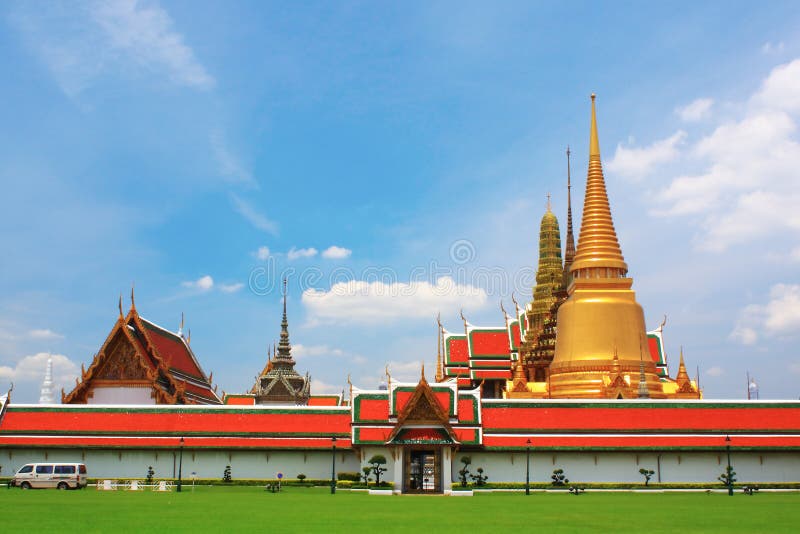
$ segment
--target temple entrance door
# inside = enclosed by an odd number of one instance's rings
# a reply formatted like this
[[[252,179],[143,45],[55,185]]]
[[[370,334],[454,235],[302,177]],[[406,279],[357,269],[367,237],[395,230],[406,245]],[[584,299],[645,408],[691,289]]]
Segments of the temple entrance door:
[[[404,466],[403,489],[404,493],[442,493],[441,468],[441,448],[436,449],[406,449],[404,452]]]

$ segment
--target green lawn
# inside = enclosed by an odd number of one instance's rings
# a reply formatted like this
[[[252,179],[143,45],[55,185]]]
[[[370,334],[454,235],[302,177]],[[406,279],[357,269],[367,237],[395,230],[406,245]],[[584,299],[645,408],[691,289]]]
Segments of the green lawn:
[[[599,532],[612,533],[635,532],[797,532],[800,524],[800,493],[761,493],[754,496],[698,493],[605,493],[588,491],[582,495],[535,493],[527,497],[522,493],[477,494],[473,497],[417,496],[370,496],[364,493],[339,490],[334,496],[325,488],[285,488],[282,493],[272,494],[255,487],[184,487],[184,493],[124,492],[99,492],[92,488],[76,491],[0,489],[0,523],[4,532],[42,531],[163,532],[183,531],[324,532],[402,531],[416,534],[516,531],[522,528],[552,532]]]

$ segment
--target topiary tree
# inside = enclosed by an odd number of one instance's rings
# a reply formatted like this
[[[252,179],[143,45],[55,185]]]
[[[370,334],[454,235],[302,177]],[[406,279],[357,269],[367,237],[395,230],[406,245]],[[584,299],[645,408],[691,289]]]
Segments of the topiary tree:
[[[370,480],[369,476],[372,472],[372,467],[370,466],[365,466],[361,469],[363,474],[361,475],[364,484],[368,484]]]
[[[152,484],[154,475],[154,470],[152,466],[148,466],[146,477],[146,482],[148,485]]]
[[[477,469],[477,475],[471,475],[472,480],[474,481],[477,486],[481,486],[485,485],[487,479],[488,481],[488,476],[483,475],[484,471],[482,467]]]
[[[562,486],[569,483],[569,479],[566,478],[563,469],[556,469],[551,476],[551,484],[555,486]]]
[[[387,463],[386,458],[382,455],[375,455],[369,459],[368,463],[371,464],[371,470],[375,477],[376,481],[376,485],[380,485],[380,476],[388,470],[382,466]]]
[[[462,487],[467,487],[467,479],[471,476],[468,467],[471,463],[471,457],[465,456],[460,459],[464,467],[458,472],[460,482]]]
[[[734,471],[732,466],[727,466],[725,471],[717,479],[726,486],[732,486],[736,481],[736,472]]]
[[[644,476],[645,480],[645,485],[648,486],[650,480],[655,473],[655,471],[646,469],[647,468],[641,468],[639,471],[640,474]]]
[[[230,465],[226,465],[226,466],[223,473],[223,479],[222,477],[223,482],[230,483],[232,479],[231,474],[231,469]]]
[[[306,475],[301,473],[297,475],[297,478],[301,484],[304,483],[305,478],[306,480]]]

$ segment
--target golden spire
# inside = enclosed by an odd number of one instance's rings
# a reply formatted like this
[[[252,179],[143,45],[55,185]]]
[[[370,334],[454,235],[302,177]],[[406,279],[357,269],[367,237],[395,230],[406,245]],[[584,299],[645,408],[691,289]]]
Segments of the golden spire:
[[[624,278],[628,269],[623,257],[613,223],[601,163],[594,94],[592,94],[590,146],[590,154],[583,214],[577,251],[571,268],[574,278]],[[602,267],[604,271],[592,273],[583,270]]]
[[[679,367],[676,376],[676,381],[679,387],[680,387],[687,383],[690,383],[690,378],[686,369],[684,359],[683,351],[681,346],[680,352]]]

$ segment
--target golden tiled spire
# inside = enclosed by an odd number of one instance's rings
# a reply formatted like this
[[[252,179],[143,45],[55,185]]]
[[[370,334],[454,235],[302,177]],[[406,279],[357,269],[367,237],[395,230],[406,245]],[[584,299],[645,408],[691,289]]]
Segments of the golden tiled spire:
[[[601,163],[594,94],[592,94],[590,146],[590,154],[582,221],[577,249],[571,269],[574,278],[621,278],[626,275],[627,269],[613,224]],[[593,272],[588,269],[603,268],[603,271]]]

